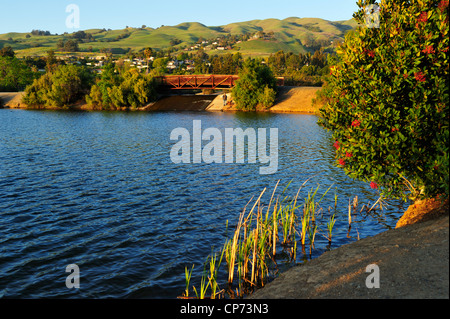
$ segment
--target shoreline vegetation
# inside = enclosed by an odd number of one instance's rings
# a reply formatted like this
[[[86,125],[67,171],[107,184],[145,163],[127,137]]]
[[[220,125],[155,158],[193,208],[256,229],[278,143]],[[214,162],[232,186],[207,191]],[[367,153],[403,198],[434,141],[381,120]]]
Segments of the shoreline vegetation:
[[[268,204],[262,198],[268,188],[263,190],[257,198],[253,197],[244,208],[240,215],[237,223],[233,222],[234,227],[220,251],[213,252],[208,256],[204,265],[200,286],[195,285],[191,288],[191,277],[195,264],[189,269],[186,265],[185,272],[186,289],[180,299],[215,299],[228,298],[235,299],[251,295],[254,291],[263,287],[272,279],[276,277],[279,271],[279,265],[296,264],[297,254],[301,253],[304,258],[311,258],[316,236],[323,235],[331,246],[336,210],[337,196],[335,192],[335,204],[334,209],[330,206],[327,211],[319,205],[332,186],[322,193],[322,197],[318,193],[320,186],[311,188],[306,195],[298,196],[308,181],[307,179],[293,197],[287,192],[290,182],[282,189],[281,193],[277,191],[280,181],[275,185]],[[351,228],[351,219],[349,219],[349,232]],[[228,232],[229,227],[227,219],[226,227]],[[357,208],[353,206],[355,214]]]
[[[361,241],[357,227],[357,219],[364,215],[372,214],[376,211],[382,211],[387,204],[381,197],[374,203],[360,203],[357,196],[349,200],[348,207],[337,207],[338,199],[337,188],[320,189],[320,184],[316,187],[307,186],[307,179],[294,195],[288,192],[289,184],[283,188],[278,182],[271,193],[266,187],[258,197],[252,197],[239,216],[238,221],[230,222],[234,227],[230,230],[229,221],[226,222],[227,236],[221,249],[211,252],[203,265],[185,266],[185,289],[178,299],[217,299],[266,298],[282,298],[274,295],[274,290],[279,288],[278,282],[284,280],[287,274],[300,271],[297,262],[298,258],[304,261],[303,266],[308,268],[311,261],[319,259],[324,255],[334,254],[342,247],[351,253],[345,262],[352,264],[354,258],[359,262],[360,257],[353,257],[361,253],[357,248]],[[384,231],[378,235],[395,237],[397,241],[402,240],[395,230],[408,226],[438,219],[449,214],[449,198],[439,197],[433,199],[413,201],[397,222],[394,229]],[[332,249],[333,234],[344,226],[348,227],[347,237],[356,232],[357,241]],[[290,298],[306,289],[302,284],[283,283],[282,288],[284,298]],[[316,247],[316,240],[322,236],[329,242],[326,251],[318,257],[312,258],[313,251],[324,247]],[[199,283],[191,280],[193,270],[204,269]],[[325,205],[321,202],[327,194],[334,192],[334,203]],[[321,278],[323,271],[315,268],[304,276]],[[337,273],[347,270],[335,270],[326,276],[331,280],[342,280]],[[304,293],[302,298],[312,297],[318,291],[313,287],[308,287],[310,295]],[[393,245],[389,243],[382,243],[377,246],[380,251]],[[342,223],[343,211],[348,211],[348,223]],[[395,262],[396,254],[389,256],[388,262]],[[377,236],[369,236],[366,241],[376,240]],[[328,289],[328,282],[324,282],[321,289]],[[262,199],[263,195],[271,197],[268,202]],[[417,244],[409,245],[407,249],[413,249]],[[341,221],[339,226],[335,225],[337,218]],[[439,263],[446,263],[443,258]],[[436,275],[432,273],[426,276]]]
[[[239,111],[236,106],[232,101],[223,107],[223,92],[210,95],[166,95],[162,96],[155,102],[149,103],[142,107],[135,108],[123,107],[120,111],[177,111],[188,110],[218,112],[234,112]],[[316,97],[316,92],[320,90],[320,87],[299,87],[285,86],[279,88],[278,94],[273,106],[269,108],[257,108],[255,112],[284,113],[302,113],[317,114],[320,107],[312,102]],[[24,92],[9,92],[5,93],[0,93],[0,99],[2,99],[4,108],[19,109],[38,109],[57,110],[61,109],[81,111],[95,111],[95,108],[83,102],[75,103],[65,108],[53,107],[32,107],[28,106],[21,101]],[[189,108],[193,105],[193,100],[204,97],[208,103],[204,103],[198,107]],[[180,97],[184,100],[181,106],[166,106],[171,99],[179,100]],[[227,93],[228,99],[230,102],[230,93]]]
[[[126,65],[111,57],[107,60],[102,60],[102,68],[93,70],[79,60],[75,63],[67,63],[56,58],[54,51],[49,51],[45,60],[45,69],[29,74],[21,73],[17,76],[10,76],[0,81],[0,90],[7,92],[23,92],[21,99],[5,105],[11,107],[35,109],[86,110],[126,111],[145,110],[158,110],[158,101],[172,92],[160,84],[159,76],[178,73],[177,69],[170,71],[170,65],[153,63],[151,69],[149,62],[154,52],[149,48],[145,54],[146,60],[141,60],[148,68],[144,70]],[[196,64],[206,66],[193,74],[228,74],[240,76],[232,88],[212,90],[208,89],[177,92],[183,94],[197,94],[201,91],[204,95],[216,93],[222,94],[229,93],[227,106],[220,109],[206,105],[204,109],[226,111],[253,111],[298,112],[319,112],[310,108],[314,98],[323,103],[322,97],[309,95],[301,106],[293,105],[273,107],[275,103],[286,101],[286,89],[277,86],[277,77],[284,77],[283,85],[309,88],[310,93],[318,90],[324,84],[329,73],[329,63],[334,55],[321,49],[311,53],[297,55],[280,51],[266,58],[245,58],[238,53],[224,57],[210,57],[204,54]],[[15,52],[9,47],[2,49],[0,58],[2,73],[8,74],[21,67],[28,70],[26,64],[15,56]],[[10,66],[14,63],[18,66],[14,68]],[[291,93],[291,97],[299,95]]]
[[[434,199],[419,201],[410,206],[398,222],[395,229],[386,230],[377,235],[362,239],[326,252],[320,256],[298,267],[293,267],[284,272],[274,280],[248,297],[250,299],[436,299],[449,299],[449,248],[448,244],[449,232],[449,202],[448,197],[444,202]],[[378,289],[369,289],[366,285],[371,273],[367,271],[367,266],[376,264],[379,268],[381,284]]]

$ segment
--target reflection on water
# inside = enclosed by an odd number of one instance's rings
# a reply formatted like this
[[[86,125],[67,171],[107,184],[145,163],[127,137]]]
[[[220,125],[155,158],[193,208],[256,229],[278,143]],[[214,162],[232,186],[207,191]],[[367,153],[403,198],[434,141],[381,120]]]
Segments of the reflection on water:
[[[349,198],[358,195],[360,203],[375,202],[378,196],[368,185],[348,179],[340,169],[333,167],[334,154],[329,133],[318,127],[316,115],[300,115],[236,113],[142,113],[96,112],[92,113],[12,110],[0,110],[0,296],[30,298],[102,298],[109,297],[176,298],[184,289],[184,267],[194,264],[201,266],[211,249],[222,245],[227,235],[226,222],[234,224],[243,208],[253,196],[258,196],[266,186],[271,191],[279,179],[284,187],[292,180],[289,190],[293,196],[304,181],[310,178],[304,193],[320,184],[323,192],[330,186],[337,187],[339,198],[337,220],[333,237],[333,248],[351,241],[376,234],[394,226],[403,208],[393,205],[382,213],[357,214],[348,239],[347,209]],[[169,154],[174,142],[168,139],[173,128],[184,127],[191,131],[193,120],[202,120],[202,128],[279,128],[279,171],[273,175],[259,175],[259,164],[172,164]],[[68,290],[65,285],[65,267],[76,263],[80,268],[82,290]],[[329,243],[320,235],[316,240],[316,250],[313,257],[323,253]],[[325,197],[323,215],[328,216],[327,206],[334,207],[334,189]],[[200,273],[194,274],[191,282],[199,282]]]

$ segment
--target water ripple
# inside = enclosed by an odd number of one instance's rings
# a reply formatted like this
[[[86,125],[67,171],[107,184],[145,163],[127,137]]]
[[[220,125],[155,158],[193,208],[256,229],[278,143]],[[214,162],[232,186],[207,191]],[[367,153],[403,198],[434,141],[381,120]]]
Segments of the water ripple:
[[[286,185],[291,179],[294,190],[313,175],[311,185],[322,184],[324,189],[335,183],[343,193],[341,203],[344,207],[350,196],[358,194],[359,198],[373,201],[376,196],[366,185],[350,180],[332,165],[334,156],[328,133],[317,126],[315,116],[302,115],[171,113],[85,113],[11,110],[0,110],[0,241],[0,297],[39,298],[176,298],[184,289],[184,267],[196,264],[199,269],[213,246],[221,246],[227,234],[224,224],[234,225],[242,209],[252,196],[258,196],[262,188],[272,188],[280,178]],[[180,126],[191,130],[194,119],[202,119],[202,128],[217,127],[222,130],[227,127],[279,127],[279,169],[276,175],[259,175],[259,164],[206,164],[176,165],[170,162],[169,154],[172,143],[169,139],[171,130]],[[394,225],[398,214],[394,211],[381,217],[368,217],[360,231],[361,236],[369,236]],[[65,288],[65,267],[73,262],[80,267],[82,288],[78,291]],[[337,230],[337,245],[350,242],[345,231]],[[324,243],[319,245],[318,253],[325,251]],[[194,274],[192,281],[198,281],[198,274]]]

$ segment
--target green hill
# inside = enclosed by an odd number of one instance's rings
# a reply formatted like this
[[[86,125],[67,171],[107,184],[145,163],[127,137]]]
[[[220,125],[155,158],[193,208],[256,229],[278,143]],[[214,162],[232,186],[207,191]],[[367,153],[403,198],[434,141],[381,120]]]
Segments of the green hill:
[[[173,26],[163,26],[159,28],[131,28],[118,30],[93,29],[84,31],[93,35],[93,41],[79,44],[80,50],[98,52],[104,49],[110,49],[114,53],[122,53],[130,50],[139,51],[146,47],[151,47],[155,49],[164,49],[172,46],[175,39],[177,41],[176,48],[192,47],[199,39],[214,41],[221,37],[240,36],[247,34],[249,39],[232,44],[232,51],[239,51],[244,54],[259,54],[266,55],[280,50],[304,53],[312,48],[311,43],[321,41],[322,46],[331,45],[331,41],[343,41],[346,32],[356,27],[356,22],[352,20],[344,21],[331,21],[315,18],[300,18],[292,17],[282,20],[274,19],[256,20],[234,23],[222,26],[209,27],[197,22],[188,22]],[[71,34],[59,35],[33,35],[29,33],[21,33],[11,32],[4,34],[0,34],[0,47],[11,46],[19,56],[45,55],[49,49],[56,49],[57,43],[61,40],[67,40],[71,38]],[[257,38],[252,37],[258,32],[271,35]],[[209,47],[205,49],[209,52],[223,53]]]

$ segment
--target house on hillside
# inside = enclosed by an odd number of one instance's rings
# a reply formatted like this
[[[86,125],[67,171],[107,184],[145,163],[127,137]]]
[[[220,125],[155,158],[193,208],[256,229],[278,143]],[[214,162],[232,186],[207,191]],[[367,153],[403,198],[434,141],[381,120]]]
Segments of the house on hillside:
[[[177,68],[181,66],[184,62],[183,61],[173,60],[171,61],[169,61],[167,65],[167,68],[172,70]]]

